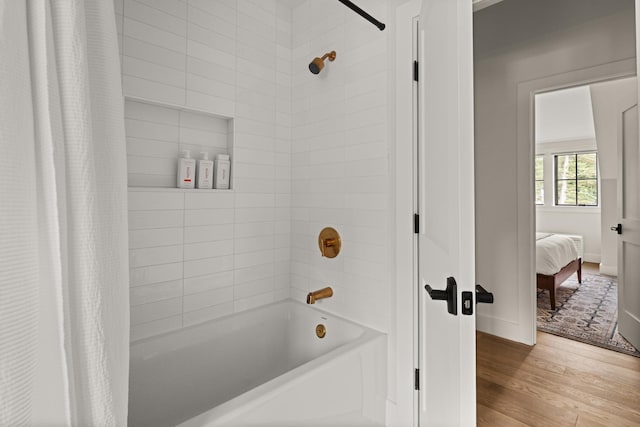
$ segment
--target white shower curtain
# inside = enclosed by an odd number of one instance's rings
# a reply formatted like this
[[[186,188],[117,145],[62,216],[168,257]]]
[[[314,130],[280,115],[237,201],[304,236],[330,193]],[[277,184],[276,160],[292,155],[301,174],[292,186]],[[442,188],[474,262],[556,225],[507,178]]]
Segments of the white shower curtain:
[[[112,0],[0,0],[0,426],[30,425],[126,426],[128,390],[129,298],[128,289],[126,160],[120,68]]]

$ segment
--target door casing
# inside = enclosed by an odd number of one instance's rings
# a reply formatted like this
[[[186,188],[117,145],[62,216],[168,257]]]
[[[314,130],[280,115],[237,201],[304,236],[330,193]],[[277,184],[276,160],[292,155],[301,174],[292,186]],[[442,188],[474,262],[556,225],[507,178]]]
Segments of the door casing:
[[[413,135],[414,119],[411,109],[413,102],[413,37],[411,21],[420,13],[421,1],[413,0],[396,8],[396,127],[395,150],[393,150],[393,159],[395,183],[394,217],[396,260],[396,325],[394,337],[396,349],[395,353],[396,379],[391,388],[390,404],[388,410],[390,426],[407,426],[416,424],[417,393],[413,389],[414,376],[413,371],[417,364],[417,332],[416,323],[417,290],[415,273],[416,267],[414,260],[415,237],[413,226],[413,215],[416,211],[415,201],[413,197],[415,177],[413,165],[415,135]],[[446,304],[440,308],[446,315]],[[475,384],[475,376],[470,381]],[[472,278],[468,282],[472,284]]]
[[[412,0],[396,8],[396,23],[395,100],[396,104],[395,115],[396,130],[395,135],[395,150],[392,150],[395,182],[394,218],[395,236],[395,278],[396,282],[395,295],[396,302],[395,353],[395,372],[395,383],[390,386],[390,399],[395,403],[388,406],[388,426],[393,427],[415,426],[417,422],[417,394],[414,389],[414,370],[417,365],[417,329],[416,324],[417,314],[416,275],[415,250],[416,240],[413,227],[413,215],[416,211],[414,195],[415,171],[414,165],[416,136],[414,132],[415,117],[412,107],[416,101],[414,97],[413,66],[414,47],[414,20],[419,16],[421,0]]]
[[[536,94],[572,87],[586,85],[604,81],[636,76],[635,59],[628,59],[524,82],[518,85],[517,136],[517,187],[529,190],[519,192],[517,212],[518,224],[518,301],[509,302],[517,305],[519,316],[518,323],[508,324],[492,317],[489,306],[478,312],[478,329],[507,339],[531,345],[536,343],[536,307],[535,242],[536,220],[534,185],[535,133],[534,127],[535,117],[534,98]]]

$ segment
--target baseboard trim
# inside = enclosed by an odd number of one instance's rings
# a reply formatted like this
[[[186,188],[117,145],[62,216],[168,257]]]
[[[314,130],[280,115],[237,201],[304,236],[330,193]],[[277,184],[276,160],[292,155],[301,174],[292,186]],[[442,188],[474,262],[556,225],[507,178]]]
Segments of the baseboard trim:
[[[598,265],[601,261],[601,254],[585,253],[583,255],[583,262],[597,263]]]
[[[617,266],[610,266],[600,263],[599,265],[599,269],[601,274],[606,275],[617,277]]]
[[[509,340],[531,346],[535,344],[534,328],[531,329],[531,333],[527,334],[522,325],[516,322],[496,317],[486,314],[476,313],[476,330],[482,332]],[[534,319],[534,324],[529,326],[535,326],[535,317]]]

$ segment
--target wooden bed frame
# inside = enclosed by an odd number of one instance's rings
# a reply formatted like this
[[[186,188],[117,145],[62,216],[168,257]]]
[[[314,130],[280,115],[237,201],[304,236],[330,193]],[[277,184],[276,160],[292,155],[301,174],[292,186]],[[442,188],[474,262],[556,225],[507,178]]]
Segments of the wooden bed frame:
[[[582,283],[582,258],[577,258],[564,267],[557,273],[553,275],[549,275],[537,274],[537,288],[544,290],[548,290],[550,295],[550,301],[551,309],[555,311],[556,305],[556,289],[568,278],[573,274],[577,272],[578,278],[578,282]]]

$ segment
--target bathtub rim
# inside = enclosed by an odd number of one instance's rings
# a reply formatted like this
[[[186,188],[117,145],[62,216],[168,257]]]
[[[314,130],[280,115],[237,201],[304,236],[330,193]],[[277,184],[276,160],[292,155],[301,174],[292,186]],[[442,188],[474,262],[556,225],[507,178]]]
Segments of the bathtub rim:
[[[235,316],[240,316],[245,314],[250,315],[280,305],[287,305],[290,303],[296,307],[315,311],[319,313],[339,320],[363,330],[363,335],[370,331],[386,335],[385,333],[365,325],[356,322],[321,308],[307,304],[301,302],[292,298],[287,298],[282,300],[276,301],[260,306],[238,312],[228,314],[201,322],[186,326],[147,337],[140,338],[129,342],[130,348],[144,344],[145,342],[149,342],[187,331],[191,331],[195,329],[202,328],[212,323],[225,321]]]

